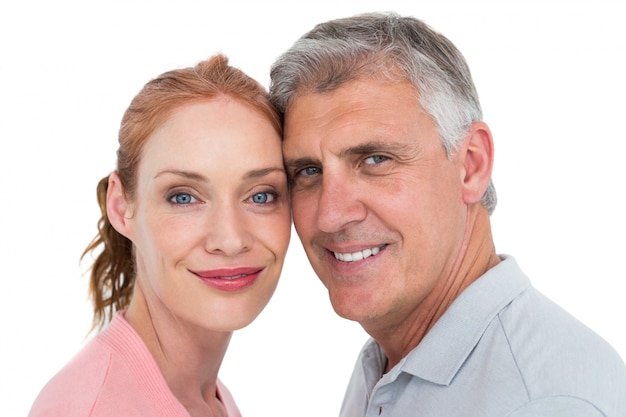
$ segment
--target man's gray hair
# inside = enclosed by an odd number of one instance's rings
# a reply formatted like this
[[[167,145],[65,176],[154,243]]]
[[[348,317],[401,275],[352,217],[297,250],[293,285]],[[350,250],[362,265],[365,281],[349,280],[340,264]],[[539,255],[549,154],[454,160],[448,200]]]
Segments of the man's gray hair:
[[[331,92],[350,81],[362,78],[376,78],[394,80],[408,80],[414,85],[418,99],[425,111],[434,119],[444,147],[449,157],[453,155],[463,140],[473,122],[482,120],[482,112],[476,90],[467,64],[464,57],[451,41],[416,18],[391,13],[372,13],[334,20],[319,24],[303,36],[271,66],[270,99],[283,116],[291,100],[302,94]],[[491,181],[481,201],[491,214],[497,202],[495,189]]]

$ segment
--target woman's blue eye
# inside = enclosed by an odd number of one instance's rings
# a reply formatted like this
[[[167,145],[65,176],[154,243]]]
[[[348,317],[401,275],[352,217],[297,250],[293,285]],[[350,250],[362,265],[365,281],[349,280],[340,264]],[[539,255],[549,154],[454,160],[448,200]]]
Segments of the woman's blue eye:
[[[257,193],[252,196],[252,201],[257,204],[265,204],[269,202],[273,201],[274,197],[273,195],[267,192],[260,192],[262,193]]]
[[[195,199],[194,198],[193,196],[187,193],[178,193],[171,197],[170,201],[176,204],[179,204],[184,205],[193,203]]]

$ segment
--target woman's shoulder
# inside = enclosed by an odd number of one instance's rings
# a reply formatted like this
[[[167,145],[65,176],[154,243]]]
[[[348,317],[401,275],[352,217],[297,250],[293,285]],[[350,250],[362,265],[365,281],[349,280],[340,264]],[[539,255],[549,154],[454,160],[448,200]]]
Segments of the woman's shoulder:
[[[29,417],[50,416],[88,416],[105,382],[111,363],[112,354],[106,347],[98,343],[97,338],[87,343],[43,388],[36,399],[29,413]]]
[[[109,325],[89,341],[57,374],[53,376],[40,392],[31,409],[28,417],[51,417],[62,416],[67,417],[80,416],[80,417],[97,415],[97,411],[102,405],[116,400],[107,398],[112,391],[124,390],[129,381],[128,368],[124,355],[119,353],[128,350],[136,350],[137,343],[134,339],[133,333],[129,331],[123,316],[118,314],[113,319]]]
[[[38,396],[28,417],[89,417],[120,415],[127,417],[139,416],[190,417],[187,412],[170,391],[156,363],[139,337],[121,315],[116,315],[110,324],[92,340],[60,371],[51,379]]]

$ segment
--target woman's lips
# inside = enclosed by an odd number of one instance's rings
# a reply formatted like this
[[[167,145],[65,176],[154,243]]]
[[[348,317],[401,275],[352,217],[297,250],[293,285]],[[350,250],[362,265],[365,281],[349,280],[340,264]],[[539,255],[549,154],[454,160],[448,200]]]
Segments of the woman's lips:
[[[240,291],[252,285],[260,275],[264,268],[254,267],[240,267],[236,268],[228,268],[203,271],[190,271],[197,276],[206,284],[221,291],[232,292]]]

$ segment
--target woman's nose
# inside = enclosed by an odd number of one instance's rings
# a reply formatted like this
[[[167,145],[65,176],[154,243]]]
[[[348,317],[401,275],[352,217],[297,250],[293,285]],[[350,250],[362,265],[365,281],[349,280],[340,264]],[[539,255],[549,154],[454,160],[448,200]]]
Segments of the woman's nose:
[[[243,212],[239,208],[229,204],[221,204],[216,207],[210,212],[209,216],[211,216],[207,232],[205,246],[205,250],[210,253],[222,254],[228,256],[234,256],[251,248],[252,241],[251,234]]]

